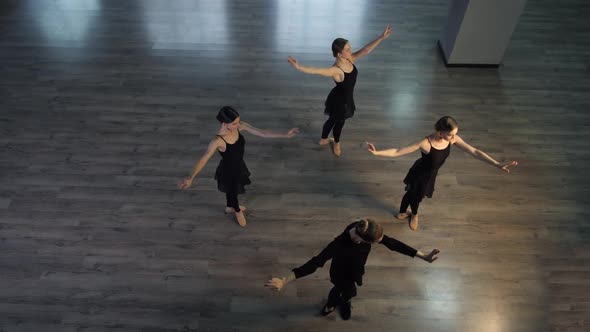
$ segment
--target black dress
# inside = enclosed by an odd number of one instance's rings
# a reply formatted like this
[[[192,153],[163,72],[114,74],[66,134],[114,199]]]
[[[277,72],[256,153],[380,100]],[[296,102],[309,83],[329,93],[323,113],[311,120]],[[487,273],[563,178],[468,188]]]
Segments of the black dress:
[[[363,276],[365,272],[365,265],[369,254],[371,250],[371,244],[365,242],[358,244],[352,241],[349,232],[351,228],[355,227],[356,222],[347,226],[343,233],[338,236],[320,253],[301,266],[292,270],[297,279],[311,274],[324,265],[328,260],[332,259],[330,270],[330,279],[333,284],[338,285],[354,282],[359,286],[363,284]],[[412,257],[416,256],[417,250],[397,240],[384,235],[382,240],[379,243],[385,246],[390,250]]]
[[[435,149],[428,138],[427,138],[431,146],[429,154],[422,153],[422,157],[416,161],[409,171],[407,175],[403,181],[406,185],[405,191],[411,191],[420,197],[432,197],[434,191],[436,178],[439,168],[443,165],[450,153],[451,144],[449,143],[445,149],[441,150]]]
[[[332,89],[325,102],[325,109],[324,113],[337,120],[344,120],[352,117],[356,108],[355,105],[353,95],[355,85],[358,73],[357,68],[351,63],[353,66],[353,70],[349,73],[344,72],[344,80],[340,82],[336,82],[336,86]]]
[[[231,193],[241,194],[245,193],[245,186],[251,183],[250,178],[249,180],[250,173],[243,159],[245,148],[245,140],[242,134],[238,132],[239,136],[238,140],[234,143],[230,144],[222,137],[218,135],[226,144],[226,148],[225,152],[218,151],[222,158],[218,166],[215,174],[215,178],[217,181],[219,191],[226,193],[230,192]]]

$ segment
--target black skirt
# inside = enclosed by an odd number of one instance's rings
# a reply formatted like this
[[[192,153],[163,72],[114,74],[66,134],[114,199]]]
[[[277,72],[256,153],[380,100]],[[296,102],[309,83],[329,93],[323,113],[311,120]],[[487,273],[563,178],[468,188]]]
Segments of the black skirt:
[[[241,194],[245,193],[245,186],[251,184],[250,173],[244,161],[237,167],[235,166],[229,166],[225,165],[224,161],[222,160],[217,168],[215,175],[215,180],[217,180],[218,190],[224,193],[232,192],[234,193]]]

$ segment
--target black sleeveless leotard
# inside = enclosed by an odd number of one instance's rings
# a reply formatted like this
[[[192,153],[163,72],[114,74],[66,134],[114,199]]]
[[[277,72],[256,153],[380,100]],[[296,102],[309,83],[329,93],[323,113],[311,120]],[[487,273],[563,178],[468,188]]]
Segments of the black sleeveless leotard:
[[[249,180],[250,173],[243,159],[245,148],[245,140],[242,134],[238,132],[239,138],[235,143],[230,144],[218,135],[226,144],[226,148],[225,152],[218,151],[222,158],[216,171],[215,178],[217,181],[219,190],[224,193],[231,192],[239,194],[245,193],[245,186],[251,183],[250,178]]]
[[[325,102],[325,109],[324,113],[338,120],[344,120],[352,117],[356,108],[355,105],[353,95],[355,85],[358,73],[356,66],[353,65],[353,70],[349,73],[344,72],[344,80],[341,82],[336,82],[336,86],[332,89]]]
[[[450,153],[451,144],[449,143],[445,149],[439,150],[434,148],[428,138],[427,138],[431,146],[429,154],[422,153],[422,157],[416,161],[409,171],[404,180],[406,187],[406,191],[412,191],[421,197],[432,197],[434,191],[436,178],[439,168],[443,165]]]

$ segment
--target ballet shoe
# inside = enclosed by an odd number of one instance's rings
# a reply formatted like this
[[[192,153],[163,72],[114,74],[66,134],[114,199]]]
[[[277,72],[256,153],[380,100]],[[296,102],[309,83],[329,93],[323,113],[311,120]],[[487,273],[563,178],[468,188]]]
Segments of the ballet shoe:
[[[402,220],[406,219],[410,217],[410,214],[407,212],[401,212],[396,215],[396,217],[397,219]]]
[[[334,143],[333,150],[333,154],[338,157],[341,155],[341,148],[340,143]]]
[[[345,320],[349,320],[351,317],[351,312],[352,306],[350,301],[346,301],[348,302],[343,302],[340,306],[340,314],[342,319]]]
[[[412,214],[409,226],[410,228],[411,229],[415,231],[418,227],[418,215],[416,214]]]
[[[334,311],[336,307],[329,307],[327,303],[322,309],[321,311],[321,315],[326,316],[328,315]]]
[[[242,227],[245,227],[246,225],[246,219],[242,211],[238,212],[236,212],[234,213],[236,218],[237,223]]]
[[[319,140],[318,143],[318,144],[322,146],[325,145],[329,144],[330,143],[330,139],[326,138],[327,139],[324,139],[323,138]]]
[[[231,207],[226,207],[225,209],[225,213],[227,214],[234,213],[235,211],[235,209]],[[241,205],[240,204],[240,209],[242,212],[246,212],[246,207]]]

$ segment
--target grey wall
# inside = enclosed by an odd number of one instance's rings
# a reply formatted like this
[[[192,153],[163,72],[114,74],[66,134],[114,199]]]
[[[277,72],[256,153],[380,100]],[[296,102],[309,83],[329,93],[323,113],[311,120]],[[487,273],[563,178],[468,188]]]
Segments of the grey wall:
[[[444,34],[440,41],[447,60],[447,64],[499,64],[510,42],[511,35],[517,24],[527,0],[451,0],[449,8],[448,24]]]

